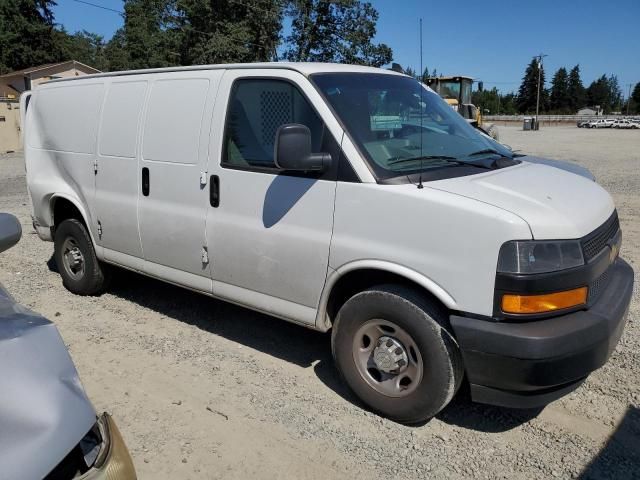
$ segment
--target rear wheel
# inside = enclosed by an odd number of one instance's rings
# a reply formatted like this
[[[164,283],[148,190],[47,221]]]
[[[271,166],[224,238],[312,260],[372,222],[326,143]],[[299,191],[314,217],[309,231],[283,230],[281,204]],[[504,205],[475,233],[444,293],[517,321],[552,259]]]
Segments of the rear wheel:
[[[76,219],[67,219],[60,223],[55,232],[54,241],[54,257],[65,287],[73,293],[80,295],[95,295],[101,293],[106,288],[109,277],[107,267],[98,260],[91,239],[84,225]]]
[[[337,367],[346,382],[356,395],[374,411],[391,419],[404,423],[414,423],[426,420],[434,416],[448,404],[459,387],[463,377],[463,369],[460,353],[455,341],[446,327],[447,322],[446,313],[436,304],[411,289],[394,285],[381,285],[357,294],[347,301],[339,311],[332,333],[332,350]]]

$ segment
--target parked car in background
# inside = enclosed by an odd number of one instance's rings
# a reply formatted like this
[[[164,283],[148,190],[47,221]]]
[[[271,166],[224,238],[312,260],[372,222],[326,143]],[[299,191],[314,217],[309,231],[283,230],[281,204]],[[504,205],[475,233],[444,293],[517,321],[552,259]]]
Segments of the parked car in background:
[[[113,419],[106,413],[98,416],[82,388],[79,377],[61,337],[52,322],[16,303],[0,283],[0,478],[15,480],[49,479],[62,480],[80,478],[84,480],[134,480],[136,476],[131,458]],[[14,216],[0,212],[0,253],[19,241],[22,227]]]
[[[617,119],[619,120],[615,120],[614,125],[613,123],[612,128],[625,129],[640,129],[640,124],[639,124],[628,119]]]
[[[614,125],[614,120],[612,119],[599,119],[589,122],[586,126],[589,128],[610,128]]]

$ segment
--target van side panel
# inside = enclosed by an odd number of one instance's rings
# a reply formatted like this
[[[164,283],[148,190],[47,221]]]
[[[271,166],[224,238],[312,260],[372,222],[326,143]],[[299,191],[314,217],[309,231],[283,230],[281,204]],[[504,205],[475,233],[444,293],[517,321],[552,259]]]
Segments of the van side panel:
[[[383,261],[411,269],[425,278],[424,285],[435,284],[439,288],[429,290],[450,308],[482,315],[491,315],[493,310],[493,296],[498,252],[505,241],[513,239],[532,239],[529,227],[521,218],[507,211],[464,197],[429,188],[418,189],[415,185],[378,185],[338,182],[336,197],[334,232],[329,266],[335,270],[348,269],[350,264],[357,262],[361,265],[375,268],[376,261]]]
[[[138,214],[140,235],[145,262],[145,272],[188,287],[211,293],[211,280],[209,264],[202,250],[208,246],[205,231],[207,210],[210,206],[207,169],[208,153],[208,133],[211,127],[212,114],[222,70],[207,72],[184,72],[159,75],[152,79],[142,130],[141,151],[139,162],[140,175],[144,169],[149,189],[142,191],[138,198]]]
[[[142,259],[143,255],[139,236],[137,203],[139,190],[138,139],[148,82],[123,78],[109,82],[103,110],[98,143],[95,201],[96,221],[100,223],[102,234],[98,240],[105,249],[105,260],[118,262],[114,254],[118,252]]]
[[[99,79],[78,84],[56,84],[43,86],[37,89],[33,95],[27,114],[25,146],[25,158],[27,173],[27,183],[32,200],[34,212],[34,221],[42,227],[49,227],[53,225],[51,206],[51,198],[56,195],[70,199],[86,216],[86,221],[93,239],[98,238],[91,199],[94,192],[94,163],[98,127],[104,92],[104,80]],[[101,256],[101,251],[97,248],[97,254]]]

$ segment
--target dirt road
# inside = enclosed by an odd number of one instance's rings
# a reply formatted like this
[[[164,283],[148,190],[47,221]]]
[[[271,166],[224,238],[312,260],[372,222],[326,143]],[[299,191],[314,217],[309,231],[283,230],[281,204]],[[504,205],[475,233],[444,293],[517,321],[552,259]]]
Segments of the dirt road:
[[[52,319],[58,326],[73,357],[89,395],[98,409],[112,412],[130,448],[140,479],[224,478],[297,479],[354,478],[363,474],[370,478],[571,478],[583,475],[588,478],[640,478],[640,304],[636,287],[626,332],[607,366],[593,374],[579,390],[541,411],[517,411],[472,404],[462,396],[435,419],[419,427],[402,426],[368,413],[340,383],[331,361],[328,335],[321,334],[131,273],[120,273],[109,292],[97,298],[76,297],[65,290],[51,260],[53,244],[40,241],[31,229],[22,157],[18,154],[0,155],[0,210],[18,215],[25,231],[20,245],[0,256],[0,281],[24,304]],[[591,169],[616,200],[624,234],[622,255],[638,270],[640,263],[640,131],[586,130],[574,128],[546,128],[538,132],[523,132],[515,128],[500,127],[501,140],[516,149],[548,157],[573,160]]]

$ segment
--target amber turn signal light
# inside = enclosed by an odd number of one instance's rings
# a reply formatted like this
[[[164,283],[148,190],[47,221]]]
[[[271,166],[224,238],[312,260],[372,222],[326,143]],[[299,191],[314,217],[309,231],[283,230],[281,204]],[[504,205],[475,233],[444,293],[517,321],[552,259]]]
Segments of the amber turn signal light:
[[[502,312],[510,314],[528,314],[543,313],[582,305],[586,304],[588,291],[587,287],[581,287],[576,289],[546,294],[536,295],[529,295],[507,294],[503,295],[501,304]]]

